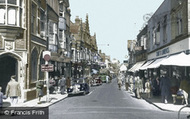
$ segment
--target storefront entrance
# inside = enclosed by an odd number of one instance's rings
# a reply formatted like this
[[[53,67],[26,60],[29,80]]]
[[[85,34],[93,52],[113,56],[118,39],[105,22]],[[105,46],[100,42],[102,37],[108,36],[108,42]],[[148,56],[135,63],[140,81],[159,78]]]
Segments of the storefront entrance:
[[[9,81],[10,81],[10,77],[13,75],[16,75],[17,74],[17,70],[18,64],[16,59],[12,57],[7,55],[4,55],[0,57],[0,85],[2,88],[2,92],[5,94],[6,87]]]

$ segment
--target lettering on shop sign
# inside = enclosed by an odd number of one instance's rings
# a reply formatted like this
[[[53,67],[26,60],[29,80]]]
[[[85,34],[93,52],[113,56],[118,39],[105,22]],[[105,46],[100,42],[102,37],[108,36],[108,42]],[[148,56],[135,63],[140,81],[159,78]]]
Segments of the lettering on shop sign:
[[[169,53],[169,47],[168,47],[164,49],[156,52],[156,56],[159,56]]]

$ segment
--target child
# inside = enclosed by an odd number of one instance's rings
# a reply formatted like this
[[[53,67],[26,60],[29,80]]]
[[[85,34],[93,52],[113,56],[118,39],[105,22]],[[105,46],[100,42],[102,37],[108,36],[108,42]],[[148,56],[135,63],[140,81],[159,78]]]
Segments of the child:
[[[7,99],[6,98],[1,91],[2,89],[2,87],[0,87],[0,108],[2,108],[3,104],[3,99]]]

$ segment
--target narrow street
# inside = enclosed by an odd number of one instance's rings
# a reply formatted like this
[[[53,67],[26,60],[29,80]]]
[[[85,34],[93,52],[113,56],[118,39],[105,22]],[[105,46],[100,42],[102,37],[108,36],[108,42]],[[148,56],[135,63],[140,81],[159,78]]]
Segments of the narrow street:
[[[88,95],[82,96],[77,96],[69,97],[49,107],[49,113],[50,119],[76,119],[74,118],[81,119],[177,119],[177,113],[171,112],[165,112],[160,110],[151,104],[147,103],[145,100],[141,99],[137,99],[131,96],[130,94],[123,90],[118,90],[117,84],[117,80],[113,80],[112,83],[108,84],[104,84],[101,86],[93,87],[92,86],[91,91]]]

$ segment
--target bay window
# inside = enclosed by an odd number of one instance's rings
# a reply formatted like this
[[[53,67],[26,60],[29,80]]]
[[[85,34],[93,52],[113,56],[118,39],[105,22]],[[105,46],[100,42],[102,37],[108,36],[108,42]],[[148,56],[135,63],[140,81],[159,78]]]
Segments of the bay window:
[[[3,8],[0,8],[0,24],[5,24],[5,8],[1,7]]]
[[[48,33],[49,39],[49,50],[53,52],[57,52],[58,50],[58,34],[57,30],[58,28],[57,23],[56,23],[51,20],[50,20],[48,24],[49,34]]]
[[[17,26],[21,26],[22,24],[22,15],[23,9],[22,11],[23,7],[22,7],[23,5],[22,4],[23,0],[0,0],[0,24],[9,25]]]

